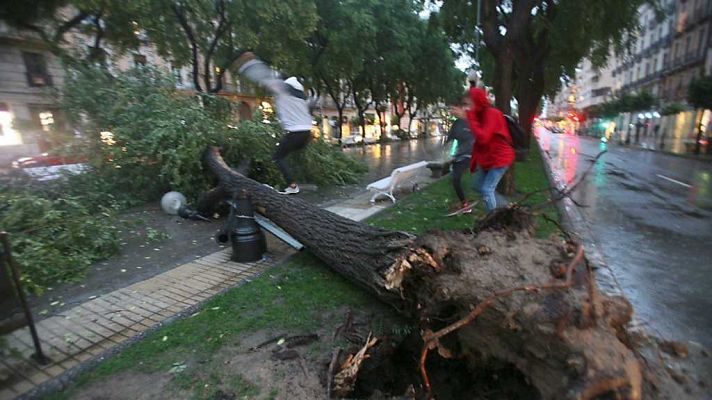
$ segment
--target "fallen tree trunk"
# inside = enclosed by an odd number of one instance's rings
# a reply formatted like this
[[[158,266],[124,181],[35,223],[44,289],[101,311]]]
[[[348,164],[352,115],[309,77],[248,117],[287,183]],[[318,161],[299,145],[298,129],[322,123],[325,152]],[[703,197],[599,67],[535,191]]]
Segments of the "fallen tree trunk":
[[[206,157],[208,165],[219,176],[221,189],[232,195],[243,189],[248,190],[256,207],[341,275],[374,294],[420,324],[424,345],[421,355],[422,387],[427,396],[431,394],[426,370],[428,351],[437,349],[440,356],[464,358],[473,369],[492,359],[512,364],[526,376],[545,399],[590,399],[604,395],[615,394],[631,399],[641,399],[642,382],[641,368],[636,356],[618,337],[633,313],[627,301],[599,294],[579,247],[572,244],[531,238],[526,229],[515,232],[479,226],[477,235],[458,232],[431,233],[417,238],[406,233],[389,231],[349,220],[290,196],[285,196],[230,169],[224,162],[215,148]]]

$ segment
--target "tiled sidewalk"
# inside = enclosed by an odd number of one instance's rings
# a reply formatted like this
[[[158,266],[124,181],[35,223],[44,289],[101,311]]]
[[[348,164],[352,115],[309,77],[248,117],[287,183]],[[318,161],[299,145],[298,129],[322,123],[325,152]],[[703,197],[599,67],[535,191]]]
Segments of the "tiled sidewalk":
[[[271,235],[266,233],[269,252],[263,260],[255,263],[238,263],[229,261],[232,249],[228,248],[180,266],[146,280],[92,299],[60,315],[50,317],[38,322],[37,327],[45,353],[52,361],[46,365],[40,365],[29,358],[34,351],[29,331],[26,327],[4,337],[15,354],[0,360],[0,400],[20,399],[33,397],[39,386],[51,379],[70,372],[81,364],[102,357],[126,341],[205,301],[218,293],[262,272],[275,265],[295,251]],[[371,193],[363,193],[325,209],[353,220],[362,220],[391,205],[390,201],[381,202],[376,205],[369,204]],[[418,181],[424,185],[432,181],[425,174]]]
[[[0,400],[20,398],[30,394],[41,384],[68,371],[82,363],[98,357],[126,341],[228,288],[269,268],[293,253],[292,249],[268,234],[269,252],[262,261],[251,263],[239,263],[230,261],[231,252],[230,248],[198,259],[146,280],[92,299],[62,314],[39,321],[37,327],[45,353],[52,361],[46,365],[40,365],[29,358],[34,351],[28,328],[20,329],[4,337],[15,354],[0,361]]]

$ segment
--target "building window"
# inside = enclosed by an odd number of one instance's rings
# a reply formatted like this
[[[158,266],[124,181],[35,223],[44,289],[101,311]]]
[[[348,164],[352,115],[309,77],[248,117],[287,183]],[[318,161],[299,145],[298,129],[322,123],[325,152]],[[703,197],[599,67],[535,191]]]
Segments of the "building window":
[[[28,85],[32,87],[52,86],[51,76],[48,73],[45,59],[43,55],[38,53],[22,52],[22,54],[26,70]]]
[[[134,66],[137,68],[144,67],[147,63],[147,59],[145,55],[139,54],[134,54],[133,59],[134,57]]]
[[[37,106],[30,106],[30,110],[36,127],[44,132],[59,131],[63,131],[65,126],[61,111],[57,107]]]
[[[42,111],[44,112],[39,112],[38,115],[41,127],[43,131],[47,132],[51,131],[52,127],[55,123],[54,116],[52,112],[50,111]]]

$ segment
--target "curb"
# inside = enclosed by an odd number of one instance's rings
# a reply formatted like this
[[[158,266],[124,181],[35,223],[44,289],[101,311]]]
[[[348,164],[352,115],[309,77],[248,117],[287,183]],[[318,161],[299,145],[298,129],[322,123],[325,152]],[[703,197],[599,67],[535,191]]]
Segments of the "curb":
[[[562,226],[583,244],[586,252],[586,258],[595,271],[596,280],[600,290],[605,294],[612,296],[625,296],[621,287],[615,276],[613,271],[608,264],[597,243],[593,236],[589,225],[578,208],[570,198],[564,198],[556,204],[559,213],[562,218]],[[553,172],[550,164],[552,160],[548,152],[544,151],[536,140],[536,145],[543,161],[544,167],[550,182],[555,189],[562,190],[566,189],[567,185],[559,175]],[[552,188],[552,193],[555,193]]]

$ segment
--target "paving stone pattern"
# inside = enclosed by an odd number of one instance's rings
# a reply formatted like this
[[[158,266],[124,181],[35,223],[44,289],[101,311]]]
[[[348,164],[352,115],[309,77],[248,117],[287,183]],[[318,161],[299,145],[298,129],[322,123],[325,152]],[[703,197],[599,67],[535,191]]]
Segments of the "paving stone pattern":
[[[210,298],[216,294],[264,271],[294,252],[274,237],[268,234],[268,253],[261,261],[252,263],[237,263],[230,260],[232,250],[228,248],[188,263],[146,280],[92,299],[62,314],[43,319],[36,324],[44,351],[51,361],[46,365],[40,365],[29,357],[35,352],[28,329],[20,329],[4,337],[13,354],[0,360],[0,400],[16,399],[39,385],[87,361],[97,357],[125,341]]]
[[[218,293],[258,274],[282,261],[295,251],[270,234],[266,234],[269,252],[262,261],[251,263],[237,263],[230,260],[232,249],[228,248],[193,261],[143,281],[88,300],[84,303],[63,313],[38,321],[37,328],[44,351],[51,361],[46,365],[41,365],[31,359],[34,350],[28,328],[20,329],[4,337],[13,354],[0,360],[0,400],[25,398],[40,385],[67,372],[83,363],[103,356],[120,344],[205,301]],[[371,193],[363,193],[343,202],[325,209],[353,220],[362,220],[391,205],[390,201],[372,205],[368,203]],[[421,179],[421,183],[428,183],[428,179]]]

